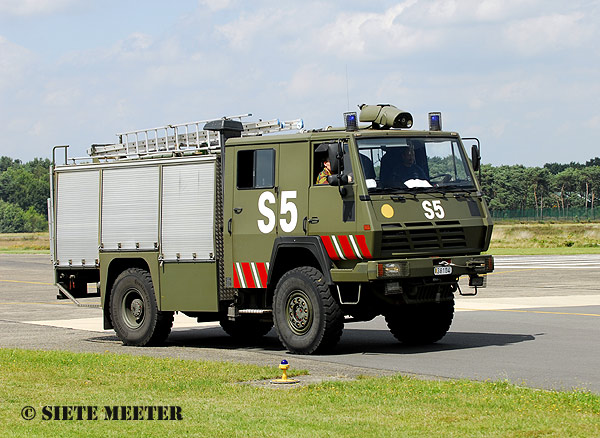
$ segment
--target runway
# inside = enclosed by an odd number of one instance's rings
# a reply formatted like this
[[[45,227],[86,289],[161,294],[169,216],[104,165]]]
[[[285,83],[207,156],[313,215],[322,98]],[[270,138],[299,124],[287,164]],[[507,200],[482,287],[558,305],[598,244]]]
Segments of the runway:
[[[341,374],[350,376],[362,374],[385,375],[399,373],[436,378],[498,379],[545,389],[583,389],[600,393],[600,354],[597,344],[600,333],[600,286],[598,273],[600,256],[497,256],[495,272],[488,276],[488,286],[473,297],[457,297],[455,318],[449,333],[439,343],[425,347],[406,347],[395,340],[380,317],[368,322],[347,324],[340,342],[333,354],[307,357],[289,355],[280,344],[274,330],[255,345],[240,345],[226,335],[216,323],[196,323],[194,319],[179,315],[166,345],[161,347],[141,348],[123,346],[113,332],[102,330],[102,318],[100,309],[78,308],[67,302],[55,300],[56,291],[52,285],[52,269],[48,256],[20,255],[0,255],[0,346],[5,348],[64,349],[75,351],[110,352],[209,360],[229,360],[260,364],[277,364],[284,356],[296,366],[310,370],[311,374]]]

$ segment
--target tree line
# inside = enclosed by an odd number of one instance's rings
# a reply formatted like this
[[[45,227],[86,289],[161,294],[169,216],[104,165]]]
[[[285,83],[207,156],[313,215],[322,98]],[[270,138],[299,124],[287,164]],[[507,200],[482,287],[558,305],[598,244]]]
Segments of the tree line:
[[[598,197],[600,193],[600,157],[595,157],[584,164],[572,162],[568,164],[548,163],[541,167],[525,167],[521,165],[501,166],[483,165],[481,169],[481,180],[484,196],[492,213],[496,215],[500,212],[533,210],[536,217],[543,218],[544,212],[551,208],[559,216],[568,217],[571,209],[592,211],[600,206]],[[38,158],[25,163],[2,155],[0,159],[0,233],[47,231],[47,200],[50,191],[49,176],[50,159]]]
[[[598,196],[600,192],[600,157],[595,157],[584,164],[572,162],[568,164],[548,163],[541,167],[525,167],[521,165],[499,166],[483,165],[481,169],[481,180],[484,196],[492,213],[508,210],[517,211],[533,210],[535,215],[540,218],[551,209],[553,216],[562,217],[574,216],[568,212],[574,208],[590,217],[589,212],[593,212],[595,208],[600,207]]]
[[[47,200],[50,191],[49,172],[50,160],[38,158],[23,164],[20,160],[2,156],[0,160],[0,232],[7,233],[44,231],[48,230],[47,221]]]

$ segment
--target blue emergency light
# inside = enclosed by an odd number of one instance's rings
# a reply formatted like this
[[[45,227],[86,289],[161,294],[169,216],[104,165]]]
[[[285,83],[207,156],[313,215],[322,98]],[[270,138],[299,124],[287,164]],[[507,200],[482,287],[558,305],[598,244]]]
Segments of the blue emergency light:
[[[355,112],[347,112],[345,113],[344,114],[344,122],[346,131],[354,131],[358,130],[357,117],[357,113]]]
[[[442,129],[442,123],[441,112],[430,112],[429,115],[429,130],[432,131],[441,131]]]

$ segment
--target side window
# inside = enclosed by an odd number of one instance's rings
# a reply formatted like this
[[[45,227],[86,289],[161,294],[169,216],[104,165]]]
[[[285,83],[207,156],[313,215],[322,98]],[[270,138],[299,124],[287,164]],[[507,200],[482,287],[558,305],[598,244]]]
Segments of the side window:
[[[237,156],[237,189],[244,189],[273,188],[275,181],[275,149],[258,149],[256,150],[246,150],[238,151]]]
[[[350,181],[352,182],[353,178],[352,165],[348,144],[348,139],[342,140],[333,140],[325,143],[315,144],[314,147],[312,179],[314,185],[327,185],[326,175],[331,174],[331,169],[328,156],[327,147],[331,144],[342,143],[344,152],[344,167],[343,174],[350,175]]]
[[[312,180],[313,184],[318,185],[327,185],[326,181],[321,175],[322,172],[327,172],[323,170],[326,168],[326,163],[328,159],[328,154],[326,150],[319,150],[320,144],[314,145],[314,150],[315,148],[313,163],[313,173]]]

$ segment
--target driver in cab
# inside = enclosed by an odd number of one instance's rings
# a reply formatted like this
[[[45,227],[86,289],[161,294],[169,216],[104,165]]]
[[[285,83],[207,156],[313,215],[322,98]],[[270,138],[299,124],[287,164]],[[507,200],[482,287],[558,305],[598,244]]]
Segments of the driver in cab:
[[[416,164],[415,153],[414,146],[410,145],[409,146],[400,148],[400,165],[398,171],[401,181],[405,181],[413,179],[423,180],[427,180],[427,176],[421,167]]]
[[[408,187],[424,186],[431,187],[426,174],[420,166],[416,162],[414,145],[407,145],[397,148],[389,149],[386,153],[382,160],[381,173],[382,183],[384,187],[397,187],[398,183],[402,183]]]

